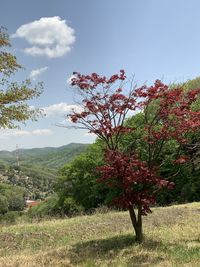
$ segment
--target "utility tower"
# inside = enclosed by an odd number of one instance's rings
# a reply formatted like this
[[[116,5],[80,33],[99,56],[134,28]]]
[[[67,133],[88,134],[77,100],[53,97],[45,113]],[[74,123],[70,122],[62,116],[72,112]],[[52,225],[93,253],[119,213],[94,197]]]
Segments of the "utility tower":
[[[16,156],[16,161],[18,168],[20,166],[19,159],[19,147],[17,143],[16,148],[16,154],[15,152]]]

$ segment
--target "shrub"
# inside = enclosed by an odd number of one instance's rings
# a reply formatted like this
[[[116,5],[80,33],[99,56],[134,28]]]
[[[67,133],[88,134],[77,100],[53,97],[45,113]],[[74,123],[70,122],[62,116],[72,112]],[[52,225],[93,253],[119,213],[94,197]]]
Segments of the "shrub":
[[[39,218],[46,217],[54,215],[56,215],[57,211],[57,203],[58,199],[57,195],[53,195],[43,201],[39,204],[38,205],[31,208],[29,210],[27,214],[29,217],[34,218]]]
[[[15,223],[20,215],[21,215],[20,212],[16,211],[10,211],[6,212],[3,216],[2,214],[0,221],[2,223],[11,224]]]
[[[63,202],[62,209],[61,208],[61,213],[63,213],[69,216],[75,215],[75,214],[83,212],[83,207],[80,207],[82,206],[76,204],[75,200],[71,197],[66,197]]]
[[[8,207],[9,205],[7,199],[4,195],[0,195],[0,214],[3,214],[7,212],[8,211]]]
[[[8,206],[7,211],[20,211],[24,209],[25,205],[24,190],[21,188],[20,187],[6,184],[0,184],[0,194],[2,198],[4,204],[2,205],[6,206],[8,202]],[[1,203],[1,199],[0,201]],[[1,214],[1,210],[0,212]]]

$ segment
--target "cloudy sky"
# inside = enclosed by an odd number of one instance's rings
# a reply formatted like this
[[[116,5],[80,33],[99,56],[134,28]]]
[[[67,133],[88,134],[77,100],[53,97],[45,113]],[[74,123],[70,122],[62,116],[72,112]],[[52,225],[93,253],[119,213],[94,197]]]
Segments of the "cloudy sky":
[[[21,130],[0,130],[0,150],[14,150],[17,144],[22,148],[53,146],[59,146],[73,142],[90,143],[94,141],[94,137],[81,130],[70,130],[55,125],[64,122],[64,116],[75,106],[73,90],[67,82],[73,71],[78,71],[85,74],[95,72],[105,75],[117,73],[121,69],[125,69],[128,75],[135,75],[136,83],[152,82],[158,78],[166,82],[183,81],[200,75],[200,17],[199,13],[200,7],[200,0],[185,1],[179,0],[127,0],[123,1],[115,0],[83,0],[61,0],[57,1],[51,0],[34,1],[20,0],[16,1],[10,0],[0,0],[1,7],[0,11],[1,25],[7,28],[11,38],[12,46],[12,51],[17,56],[18,61],[26,68],[13,77],[18,81],[29,78],[35,83],[39,81],[44,81],[44,92],[40,98],[29,103],[33,106],[43,108],[48,116],[33,123],[29,122],[21,127]]]

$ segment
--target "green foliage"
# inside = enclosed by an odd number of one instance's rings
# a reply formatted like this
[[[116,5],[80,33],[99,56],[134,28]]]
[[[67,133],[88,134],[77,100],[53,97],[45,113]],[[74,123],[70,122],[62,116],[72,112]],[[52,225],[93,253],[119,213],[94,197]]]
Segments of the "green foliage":
[[[0,50],[0,72],[4,75],[9,76],[14,72],[20,68],[22,67],[17,63],[16,58],[15,56],[7,52],[2,50],[1,52]],[[1,27],[0,28],[0,45],[1,49],[7,47],[11,47],[9,37],[5,28]]]
[[[7,212],[9,207],[9,204],[7,199],[4,195],[0,195],[0,214],[3,214]]]
[[[0,197],[1,195],[0,201],[1,209],[0,213],[3,214],[8,211],[19,211],[24,209],[25,205],[24,193],[23,189],[17,186],[14,186],[6,184],[0,184]]]
[[[196,78],[188,80],[184,83],[183,84],[184,87],[186,91],[187,91],[198,88],[200,87],[200,77],[196,77]]]
[[[33,87],[32,86],[30,80],[24,81],[20,84],[9,80],[10,76],[22,67],[17,63],[17,58],[6,50],[10,45],[9,37],[4,28],[0,28],[0,75],[1,73],[0,82],[0,114],[1,112],[0,121],[0,128],[14,128],[18,127],[18,122],[24,122],[29,119],[36,120],[40,114],[40,112],[38,109],[32,110],[26,102],[27,101],[34,98],[40,96],[42,89],[42,84],[40,83]]]
[[[171,140],[164,144],[162,151],[157,159],[157,165],[162,164],[160,170],[160,175],[164,178],[174,182],[176,187],[172,190],[161,190],[158,194],[158,204],[164,205],[176,202],[181,203],[195,201],[200,201],[200,185],[199,181],[200,171],[198,167],[198,159],[196,156],[197,151],[189,148],[194,146],[197,150],[200,134],[200,133],[195,133],[188,136],[189,140],[188,144],[179,146],[175,140]],[[145,160],[148,152],[148,148],[147,144],[143,140],[144,136],[143,125],[144,117],[143,113],[139,113],[134,116],[130,118],[126,122],[127,126],[131,127],[135,130],[124,137],[122,143],[122,147],[127,150],[132,151],[137,151],[141,158]],[[174,161],[177,157],[177,155],[182,155],[180,154],[184,154],[188,156],[190,160],[186,164],[182,165],[174,165]],[[163,158],[165,159],[163,162]]]
[[[103,204],[108,204],[117,192],[103,188],[102,184],[96,182],[98,175],[95,167],[103,165],[103,143],[98,141],[96,144],[91,145],[89,149],[83,154],[77,157],[70,163],[64,166],[60,173],[61,174],[56,184],[55,189],[59,196],[59,207],[64,210],[64,203],[66,198],[72,200],[86,211]],[[198,169],[196,164],[191,161],[183,165],[174,165],[174,161],[177,157],[177,153],[181,155],[183,153],[187,155],[186,147],[182,146],[180,148],[178,144],[175,140],[171,140],[164,144],[162,152],[156,160],[158,165],[162,163],[160,170],[160,176],[174,182],[175,186],[174,190],[161,190],[158,194],[158,204],[165,205],[175,202],[182,203],[190,201],[200,201],[200,185],[199,180],[200,170]],[[145,160],[148,149],[147,143],[143,141],[144,133],[144,113],[139,113],[126,120],[126,125],[135,129],[131,133],[125,135],[121,143],[121,149],[128,151],[137,151],[141,158]],[[196,142],[198,134],[197,132],[195,137],[190,135],[190,140]],[[68,209],[65,209],[64,213],[68,213]],[[162,161],[164,157],[166,161]]]
[[[57,207],[58,198],[56,194],[54,194],[46,199],[36,206],[33,207],[28,210],[27,216],[33,218],[39,218],[46,217],[54,215],[58,212]]]
[[[75,200],[71,197],[67,197],[63,199],[62,200],[62,205],[60,209],[61,213],[63,214],[67,214],[68,216],[72,216],[78,214],[79,214],[83,211],[83,207],[79,205],[76,204]]]
[[[103,158],[102,145],[99,141],[89,147],[86,153],[82,154],[74,159],[71,163],[66,165],[61,169],[59,177],[55,186],[55,190],[59,196],[59,205],[62,210],[67,213],[66,205],[67,204],[71,203],[73,207],[74,204],[81,207],[86,211],[97,207],[105,202],[108,191],[102,184],[97,182],[98,176],[96,169],[96,167],[103,164]]]
[[[20,216],[21,215],[19,211],[9,211],[7,212],[1,216],[0,217],[0,222],[7,225],[8,224],[13,224],[17,222],[17,220]]]

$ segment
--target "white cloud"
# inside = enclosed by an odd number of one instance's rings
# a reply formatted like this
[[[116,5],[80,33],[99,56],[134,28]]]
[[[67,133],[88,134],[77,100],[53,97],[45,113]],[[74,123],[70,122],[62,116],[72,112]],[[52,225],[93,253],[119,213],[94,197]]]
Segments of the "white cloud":
[[[36,56],[45,56],[49,58],[53,58],[60,57],[71,51],[70,50],[72,45],[75,41],[74,29],[67,25],[66,21],[61,19],[58,15],[54,17],[43,17],[38,20],[23,25],[18,28],[15,34],[12,35],[13,38],[19,37],[25,39],[28,43],[32,45],[32,46],[24,49],[24,52],[29,55]]]
[[[38,129],[31,132],[32,135],[40,136],[44,136],[51,135],[53,132],[49,129]]]
[[[98,137],[93,133],[88,132],[83,135],[86,137]]]
[[[16,130],[2,130],[4,129],[0,130],[0,139],[3,139],[11,137],[18,137],[35,136],[45,136],[53,134],[53,132],[49,129],[37,129],[32,131]]]
[[[75,112],[79,112],[83,109],[78,105],[70,105],[64,102],[56,104],[55,104],[45,107],[42,108],[42,109],[46,115],[47,117],[61,115],[67,114],[68,113],[73,111],[71,110],[77,111]]]
[[[46,65],[45,67],[37,69],[31,71],[29,77],[31,78],[29,79],[35,80],[37,77],[38,76],[45,72],[48,68]]]
[[[15,137],[22,136],[29,136],[31,133],[29,131],[25,131],[20,130],[16,131],[6,132],[5,135],[6,137],[13,136],[17,136]]]

